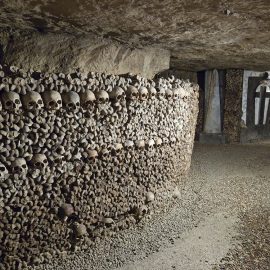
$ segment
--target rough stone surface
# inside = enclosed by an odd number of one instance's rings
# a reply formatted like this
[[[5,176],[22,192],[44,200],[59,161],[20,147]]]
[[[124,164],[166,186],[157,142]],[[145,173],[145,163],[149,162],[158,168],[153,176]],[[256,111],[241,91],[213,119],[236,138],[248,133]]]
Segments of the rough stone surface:
[[[232,143],[240,142],[241,127],[242,105],[243,80],[243,70],[238,70],[233,69],[233,70],[226,70],[225,94],[224,115],[224,129],[223,131],[229,144]]]
[[[266,70],[270,67],[266,60],[270,55],[270,50],[268,45],[269,37],[269,19],[270,11],[268,7],[270,1],[266,0],[245,1],[241,0],[198,0],[194,1],[186,0],[177,1],[173,0],[155,1],[127,1],[115,0],[111,1],[65,0],[58,1],[52,0],[27,0],[23,1],[11,0],[2,0],[0,10],[1,26],[13,29],[26,29],[39,31],[43,34],[50,32],[64,32],[73,34],[92,33],[101,37],[110,38],[127,44],[131,47],[158,46],[172,51],[172,66],[182,69],[195,70],[214,68],[243,68],[255,70],[260,69]]]
[[[174,76],[175,78],[189,80],[194,83],[197,83],[198,79],[197,78],[197,72],[187,71],[174,69],[170,69],[161,72],[156,75],[156,77],[168,78],[169,77]]]
[[[91,34],[75,36],[68,34],[42,34],[37,32],[33,33],[28,31],[18,32],[11,34],[4,30],[0,35],[0,43],[2,46],[2,53],[0,45],[0,62],[5,62],[6,64],[19,66],[28,69],[32,69],[53,72],[72,72],[75,68],[79,68],[85,72],[102,72],[114,74],[123,74],[129,72],[135,74],[139,74],[145,77],[152,78],[159,72],[169,68],[170,55],[169,51],[162,49],[150,47],[138,48],[130,48],[127,46],[111,40],[97,37]]]

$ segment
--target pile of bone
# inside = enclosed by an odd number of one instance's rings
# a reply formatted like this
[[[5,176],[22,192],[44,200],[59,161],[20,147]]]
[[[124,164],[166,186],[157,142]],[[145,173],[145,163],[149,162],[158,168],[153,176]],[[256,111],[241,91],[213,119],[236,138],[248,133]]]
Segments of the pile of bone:
[[[109,75],[94,73],[86,75],[78,71],[71,74],[50,74],[32,71],[26,72],[15,67],[2,66],[0,70],[0,218],[0,256],[3,260],[0,269],[19,269],[26,265],[47,262],[51,257],[76,249],[87,249],[94,241],[104,237],[108,237],[138,222],[169,198],[178,194],[176,187],[179,181],[190,165],[197,111],[197,86],[190,83],[172,78],[154,81],[130,74],[120,75]]]

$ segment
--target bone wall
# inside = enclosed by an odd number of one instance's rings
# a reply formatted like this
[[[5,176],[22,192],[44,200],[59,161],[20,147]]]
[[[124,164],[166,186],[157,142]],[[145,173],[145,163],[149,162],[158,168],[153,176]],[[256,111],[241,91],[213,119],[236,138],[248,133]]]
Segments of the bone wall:
[[[173,78],[149,80],[137,75],[127,74],[122,76],[108,75],[91,72],[87,76],[77,71],[69,74],[57,73],[42,73],[31,70],[26,72],[15,67],[3,66],[0,70],[0,174],[0,243],[1,269],[20,269],[32,264],[45,263],[55,256],[60,256],[65,252],[87,249],[100,238],[109,237],[134,225],[168,200],[179,196],[177,185],[186,174],[190,165],[198,107],[198,86],[187,81]]]

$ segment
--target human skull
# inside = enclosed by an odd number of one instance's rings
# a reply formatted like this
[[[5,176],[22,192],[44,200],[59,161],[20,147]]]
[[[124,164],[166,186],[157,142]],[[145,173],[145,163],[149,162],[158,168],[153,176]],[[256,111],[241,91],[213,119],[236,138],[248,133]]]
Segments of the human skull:
[[[87,229],[85,225],[77,222],[75,222],[74,225],[74,230],[75,236],[79,238],[85,236],[87,233]]]
[[[133,148],[134,146],[134,142],[130,140],[127,140],[125,143],[125,147],[129,150]]]
[[[140,206],[135,208],[135,214],[137,219],[141,219],[146,213],[147,215],[148,209],[146,205],[142,205]]]
[[[48,164],[48,162],[47,157],[43,154],[36,154],[32,157],[31,162],[34,168],[36,168],[40,170],[42,170],[46,168]]]
[[[4,92],[1,94],[1,98],[3,105],[4,109],[11,112],[18,112],[22,107],[22,105],[19,94],[18,94],[14,92]]]
[[[98,156],[98,152],[96,150],[92,149],[88,149],[87,151],[88,157],[90,160],[95,161]]]
[[[144,149],[145,147],[145,141],[143,140],[140,140],[136,141],[136,147],[139,149]]]
[[[68,217],[69,217],[74,214],[75,210],[74,212],[74,207],[70,204],[65,203],[63,204],[59,207],[58,213],[59,217],[63,219],[65,221],[67,221]]]
[[[123,145],[120,143],[116,143],[113,148],[113,152],[116,154],[121,152],[123,149]]]
[[[181,197],[181,194],[178,188],[177,186],[173,192],[172,197],[176,199]]]
[[[176,88],[172,90],[173,92],[173,99],[175,100],[179,98],[180,96],[180,89],[178,88]]]
[[[85,92],[81,92],[80,95],[81,103],[84,109],[91,109],[93,106],[96,99],[95,94],[90,90],[86,90]]]
[[[155,143],[156,142],[152,139],[151,139],[147,142],[147,146],[149,150],[150,149],[154,147]]]
[[[4,164],[0,162],[0,181],[6,179],[8,175],[9,174],[7,169]]]
[[[170,139],[169,140],[172,145],[174,145],[177,141],[176,137],[170,137]]]
[[[150,191],[148,193],[147,191],[146,198],[146,202],[148,203],[154,201],[155,197],[154,193]]]
[[[139,90],[139,94],[140,100],[144,101],[148,99],[148,89],[145,87],[140,87]]]
[[[114,102],[118,102],[124,99],[125,97],[125,92],[121,87],[117,86],[116,87],[112,89],[112,90],[109,94],[110,99],[114,101]]]
[[[156,140],[155,144],[157,145],[155,146],[160,146],[162,143],[162,139],[158,137]]]
[[[102,223],[106,225],[110,225],[114,223],[114,220],[112,218],[104,217],[102,219]]]
[[[172,100],[173,94],[172,90],[168,89],[166,89],[165,92],[166,98],[170,100],[171,98]]]
[[[129,85],[131,86],[128,86],[127,91],[127,98],[130,100],[137,100],[139,96],[139,92],[137,88],[133,86]]]
[[[11,170],[13,174],[17,174],[22,175],[27,173],[28,167],[26,163],[26,160],[23,158],[19,158],[17,159],[13,162],[12,162],[11,166]]]
[[[68,91],[70,92],[64,93],[62,95],[63,102],[65,106],[68,110],[75,112],[78,111],[78,110],[80,106],[80,97],[77,93],[73,91]]]
[[[58,110],[61,108],[62,108],[62,99],[60,93],[56,91],[52,90],[48,91],[46,91],[42,93],[42,95],[44,102],[46,108],[51,111]]]
[[[159,89],[158,87],[157,96],[159,99],[163,99],[165,96],[165,89],[162,87],[160,87]]]
[[[109,96],[107,92],[103,90],[99,90],[101,91],[98,91],[96,95],[97,99],[97,102],[100,104],[104,104],[108,102],[109,100]]]
[[[102,148],[100,152],[101,156],[105,158],[109,156],[110,155],[110,151],[106,148]]]
[[[188,96],[188,92],[183,88],[181,88],[183,87],[179,88],[179,95],[181,99],[182,99]]]
[[[40,110],[43,106],[44,108],[44,104],[40,94],[36,92],[32,91],[31,92],[27,92],[23,97],[22,95],[22,103],[25,109],[30,110],[28,111],[33,111]]]
[[[199,86],[199,85],[195,83],[190,85],[192,86],[190,87],[193,87],[193,91],[195,92],[199,92],[200,87]]]
[[[149,97],[150,99],[154,99],[156,96],[157,92],[155,88],[154,87],[150,87],[149,92]]]

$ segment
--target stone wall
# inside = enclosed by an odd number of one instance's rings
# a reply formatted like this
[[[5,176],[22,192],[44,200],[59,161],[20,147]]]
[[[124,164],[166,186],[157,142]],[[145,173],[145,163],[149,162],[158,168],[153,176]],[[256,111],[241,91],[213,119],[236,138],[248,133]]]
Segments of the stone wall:
[[[156,76],[156,77],[160,77],[167,78],[173,76],[176,78],[181,79],[189,80],[190,82],[197,83],[197,72],[192,71],[188,71],[176,69],[169,69],[158,73]]]
[[[225,93],[224,116],[224,132],[226,139],[228,143],[233,143],[240,142],[241,127],[242,107],[243,80],[243,70],[233,69],[229,69],[226,71],[225,86]]]
[[[179,196],[177,185],[186,174],[190,165],[198,107],[198,87],[186,81],[159,79],[152,81],[139,76],[124,75],[120,76],[90,73],[86,76],[78,72],[69,74],[43,73],[31,71],[25,72],[14,67],[4,66],[0,73],[1,80],[0,89],[1,105],[0,116],[0,243],[1,270],[20,269],[32,264],[45,263],[53,257],[69,252],[88,249],[96,240],[112,235],[135,224],[170,199]]]
[[[102,72],[114,74],[123,74],[129,72],[149,78],[153,78],[155,74],[169,68],[170,59],[170,55],[169,51],[155,47],[145,47],[137,48],[119,43],[105,38],[101,38],[94,35],[82,35],[77,36],[66,34],[44,34],[37,32],[15,32],[13,33],[2,31],[0,35],[0,61],[10,65],[16,65],[28,69],[32,69],[50,72],[72,72],[75,68],[79,68],[86,73],[91,71],[96,72]]]

